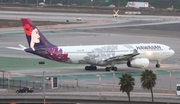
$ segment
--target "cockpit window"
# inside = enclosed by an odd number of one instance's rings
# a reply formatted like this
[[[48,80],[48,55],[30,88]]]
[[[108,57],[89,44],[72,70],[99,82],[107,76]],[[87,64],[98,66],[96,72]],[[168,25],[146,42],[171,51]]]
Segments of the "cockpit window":
[[[169,50],[172,50],[170,47]]]

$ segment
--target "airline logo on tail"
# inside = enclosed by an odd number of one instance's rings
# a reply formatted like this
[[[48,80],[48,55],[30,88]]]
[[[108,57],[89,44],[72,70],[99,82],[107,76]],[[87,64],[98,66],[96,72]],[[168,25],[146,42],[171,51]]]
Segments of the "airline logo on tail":
[[[40,43],[40,37],[39,32],[37,28],[33,28],[30,24],[26,24],[24,27],[23,25],[24,31],[27,37],[31,37],[30,44],[30,49],[31,47],[34,52],[35,50],[35,48],[34,47],[36,43]]]
[[[42,48],[53,47],[56,45],[51,44],[43,35],[40,31],[34,24],[30,19],[26,18],[22,18],[21,20],[24,30],[24,32],[26,35],[27,40],[30,48],[31,48],[34,52],[36,48]]]

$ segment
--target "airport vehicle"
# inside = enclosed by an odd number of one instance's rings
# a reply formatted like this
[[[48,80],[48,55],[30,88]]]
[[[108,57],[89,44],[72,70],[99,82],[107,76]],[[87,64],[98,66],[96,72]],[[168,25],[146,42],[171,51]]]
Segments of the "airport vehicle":
[[[81,21],[81,18],[79,17],[76,18],[77,21]]]
[[[57,6],[63,6],[63,4],[62,3],[58,3]]]
[[[154,10],[154,7],[149,5],[149,2],[128,2],[126,6],[127,7],[140,8],[153,8]]]
[[[169,46],[161,44],[153,43],[128,44],[116,44],[102,45],[72,46],[58,46],[54,45],[48,41],[40,31],[33,23],[30,19],[22,18],[21,20],[26,36],[29,46],[28,48],[22,45],[18,45],[20,46],[20,48],[14,47],[6,47],[11,49],[22,50],[26,52],[34,54],[51,60],[72,64],[88,64],[91,66],[87,66],[86,65],[85,70],[97,70],[97,66],[104,66],[106,71],[114,70],[115,72],[117,69],[116,64],[127,64],[128,67],[139,68],[144,68],[149,66],[150,61],[155,61],[157,62],[156,67],[159,68],[161,60],[163,60],[170,57],[175,53]]]
[[[111,8],[114,8],[115,6],[116,5],[112,4],[107,7]]]
[[[33,88],[31,87],[25,86],[27,87],[20,87],[17,91],[16,89],[16,93],[32,93],[33,92]]]
[[[43,6],[47,5],[43,2],[42,2],[37,5],[41,6]]]
[[[180,95],[180,84],[175,85],[177,86],[176,89],[176,95]]]

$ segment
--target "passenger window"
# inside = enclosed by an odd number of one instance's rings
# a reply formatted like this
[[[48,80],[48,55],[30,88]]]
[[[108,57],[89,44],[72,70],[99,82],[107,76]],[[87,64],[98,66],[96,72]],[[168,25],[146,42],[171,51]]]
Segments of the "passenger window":
[[[169,50],[172,50],[170,47]]]

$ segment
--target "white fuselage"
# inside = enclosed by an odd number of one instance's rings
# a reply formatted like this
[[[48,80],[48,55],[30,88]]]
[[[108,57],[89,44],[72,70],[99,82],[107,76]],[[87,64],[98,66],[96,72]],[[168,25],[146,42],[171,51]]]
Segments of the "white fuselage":
[[[146,58],[150,61],[160,61],[169,57],[173,55],[174,53],[174,51],[168,46],[161,44],[150,43],[148,44],[141,43],[139,44],[122,44],[104,45],[98,45],[80,46],[59,46],[58,48],[63,50],[63,53],[67,53],[70,60],[71,61],[67,61],[67,63],[80,64],[92,64],[101,66],[106,65],[109,63],[102,61],[104,60],[113,57],[130,54],[134,52],[133,51],[135,48],[140,54],[134,57],[133,58],[133,59],[138,58]],[[118,63],[120,64],[128,60],[121,60],[115,63],[119,64]]]

